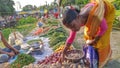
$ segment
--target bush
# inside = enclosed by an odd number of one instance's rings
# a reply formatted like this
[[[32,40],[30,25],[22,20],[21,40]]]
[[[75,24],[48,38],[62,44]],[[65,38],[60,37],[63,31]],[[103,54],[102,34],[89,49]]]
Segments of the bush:
[[[114,27],[119,27],[120,29],[120,22],[116,17],[115,20],[113,24]]]
[[[120,14],[120,10],[116,10],[116,14],[114,15],[119,16]]]

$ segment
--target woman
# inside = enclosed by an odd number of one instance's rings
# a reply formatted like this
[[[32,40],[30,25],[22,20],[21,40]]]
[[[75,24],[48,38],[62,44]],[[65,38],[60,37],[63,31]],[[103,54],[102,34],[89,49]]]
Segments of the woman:
[[[67,28],[71,29],[70,35],[69,36],[66,42],[66,45],[63,51],[63,57],[65,53],[72,43],[76,35],[76,32],[79,31],[82,26],[85,26],[84,35],[84,39],[85,37],[86,44],[91,45],[96,49],[97,49],[99,56],[99,66],[100,68],[104,66],[106,63],[111,54],[110,41],[110,33],[112,28],[112,24],[114,19],[115,14],[115,10],[113,5],[107,1],[105,0],[90,0],[92,1],[88,4],[83,8],[82,8],[80,13],[77,12],[73,9],[68,9],[63,15],[63,23]]]
[[[18,54],[20,52],[17,50],[20,50],[20,46],[17,46],[13,47],[8,44],[3,35],[1,31],[0,34],[0,39],[3,43],[5,46],[6,47],[8,48],[1,49],[0,47],[0,63],[6,62],[10,59],[9,58],[14,56]]]

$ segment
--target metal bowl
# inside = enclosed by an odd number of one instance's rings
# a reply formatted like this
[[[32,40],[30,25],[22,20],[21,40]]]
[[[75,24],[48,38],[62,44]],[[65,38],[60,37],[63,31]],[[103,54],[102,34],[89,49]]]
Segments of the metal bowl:
[[[84,52],[81,50],[71,50],[66,52],[68,53],[65,55],[65,57],[68,61],[73,62],[75,63],[80,61],[83,57],[84,56]]]

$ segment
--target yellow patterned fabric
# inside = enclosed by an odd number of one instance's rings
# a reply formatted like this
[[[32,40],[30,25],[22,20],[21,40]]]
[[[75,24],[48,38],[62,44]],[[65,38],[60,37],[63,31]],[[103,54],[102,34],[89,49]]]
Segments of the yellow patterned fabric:
[[[112,28],[113,23],[115,16],[115,10],[114,6],[110,3],[108,1],[104,0],[105,6],[106,6],[105,10],[105,14],[104,17],[106,20],[106,21],[108,28],[106,32],[105,33],[98,42],[96,46],[96,48],[102,49],[103,48],[104,48],[110,44],[110,36]]]
[[[99,40],[96,45],[93,46],[96,48],[97,48],[99,56],[99,68],[103,68],[103,67],[107,62],[109,59],[111,55],[110,40],[110,36],[112,28],[113,23],[115,16],[115,9],[113,5],[108,1],[106,0],[91,0],[91,2],[94,2],[95,6],[93,8],[90,12],[88,18],[87,25],[86,23],[84,32],[85,40],[89,40],[93,39],[94,36],[95,38],[97,30],[99,30],[99,24],[101,23],[101,19],[104,18],[106,19],[107,26],[108,26],[107,30]],[[102,8],[98,7],[100,5],[104,5],[106,7],[100,7]],[[98,15],[93,15],[96,14],[96,10],[97,11]],[[101,4],[100,2],[102,1],[104,2]],[[104,15],[100,15],[101,14],[104,13]],[[98,12],[102,12],[99,14]],[[100,9],[97,9],[98,8]],[[101,16],[103,17],[100,17]],[[96,19],[98,20],[95,20]]]
[[[103,0],[91,0],[91,3],[94,3],[94,5],[89,14],[88,19],[86,23],[85,31],[86,29],[85,34],[88,35],[86,39],[86,40],[90,39],[89,40],[93,39],[93,36],[94,38],[96,34],[99,29],[99,26],[104,16],[104,11],[105,11],[104,7],[104,3]]]
[[[98,47],[99,59],[99,67],[101,68],[106,64],[109,59],[107,58],[110,58],[111,54],[110,41],[110,36],[112,28],[113,23],[115,16],[115,10],[114,6],[110,3],[108,1],[104,0],[105,5],[106,7],[105,14],[104,18],[105,17],[108,28],[106,32],[105,33],[98,42],[96,46],[97,49]]]
[[[110,32],[111,32],[112,26],[115,17],[115,9],[113,5],[106,0],[99,0],[100,4],[97,1],[98,1],[98,0],[92,0],[91,2],[94,2],[95,3],[95,7],[93,7],[93,9],[90,11],[89,15],[90,14],[88,18],[87,24],[85,25],[84,36],[85,36],[85,40],[92,40],[95,37],[98,30],[99,30],[99,26],[103,17],[106,19],[107,24],[108,28],[107,30],[104,34],[100,39],[97,44],[95,45],[95,48],[100,48],[101,49],[101,48],[105,48],[110,43]],[[102,6],[101,8],[99,7],[100,9],[97,9],[98,6],[97,5],[102,5],[101,3],[101,1],[103,1],[104,2],[103,5],[105,5],[105,7]],[[104,14],[104,15],[101,15],[101,14]],[[96,4],[95,1],[97,2]],[[96,12],[98,13],[97,15]],[[104,11],[103,9],[105,9]],[[100,16],[102,16],[101,18]],[[100,13],[100,14],[99,14]],[[94,14],[95,14],[95,15]],[[92,23],[92,24],[91,24]]]

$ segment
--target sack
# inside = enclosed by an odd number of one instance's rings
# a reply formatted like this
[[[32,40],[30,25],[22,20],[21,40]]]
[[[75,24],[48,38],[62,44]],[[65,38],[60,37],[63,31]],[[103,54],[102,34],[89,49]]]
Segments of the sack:
[[[16,31],[17,32],[14,32],[10,34],[9,35],[8,42],[10,45],[14,45],[15,44],[15,40],[18,39],[23,39],[24,37],[20,32]],[[16,38],[15,39],[15,37],[16,37]]]
[[[98,59],[99,59],[97,50],[93,47],[89,45],[85,46],[83,48],[84,54],[85,52],[84,59],[86,59],[89,63],[89,68],[98,68]]]

